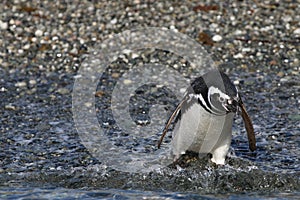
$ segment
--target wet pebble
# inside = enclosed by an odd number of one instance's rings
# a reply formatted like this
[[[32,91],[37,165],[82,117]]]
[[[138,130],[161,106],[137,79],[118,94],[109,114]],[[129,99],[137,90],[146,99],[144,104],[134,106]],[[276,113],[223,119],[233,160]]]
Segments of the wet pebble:
[[[128,85],[132,83],[132,80],[128,79],[124,79],[126,80],[123,80],[123,83],[126,85]]]
[[[43,31],[38,29],[38,30],[35,31],[35,36],[40,37],[43,35]]]
[[[17,107],[11,104],[7,104],[9,105],[5,105],[5,109],[10,110],[17,110]]]
[[[298,28],[294,30],[293,33],[294,34],[299,36],[300,34],[300,28]]]
[[[214,35],[212,38],[213,41],[215,42],[219,42],[223,39],[222,36],[218,35]]]
[[[5,92],[8,91],[5,87],[1,87],[0,90],[1,92]]]
[[[8,23],[6,22],[4,22],[0,20],[0,29],[5,30],[8,28]]]
[[[27,85],[27,83],[25,82],[19,82],[14,85],[17,87],[26,87]]]
[[[64,95],[70,93],[69,89],[65,88],[59,88],[57,91],[58,93]]]

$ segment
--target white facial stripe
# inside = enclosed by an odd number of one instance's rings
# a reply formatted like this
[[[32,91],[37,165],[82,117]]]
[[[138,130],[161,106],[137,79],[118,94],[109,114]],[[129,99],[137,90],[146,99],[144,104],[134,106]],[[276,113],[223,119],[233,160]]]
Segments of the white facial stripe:
[[[214,112],[209,108],[211,107],[208,107],[202,95],[200,94],[195,94],[197,95],[193,94],[188,95],[191,97],[189,98],[194,98],[198,99],[202,102],[203,106],[205,106],[210,112]]]
[[[200,98],[200,100],[205,107],[212,112],[212,111],[207,105],[202,95],[201,94],[197,94],[199,95],[196,95],[199,100]]]
[[[210,96],[214,94],[219,94],[221,98],[222,96],[223,98],[228,100],[229,99],[231,98],[226,94],[222,92],[222,91],[217,88],[213,86],[211,86],[210,88],[209,86],[208,95],[209,96]]]
[[[189,97],[190,97],[189,99],[193,98],[198,99],[199,99],[205,108],[210,111],[210,112],[215,114],[216,115],[223,115],[226,114],[222,111],[219,111],[219,110],[215,108],[216,109],[211,109],[206,103],[206,102],[201,94],[194,95],[196,94],[190,94]]]
[[[197,95],[193,94],[188,95],[192,98],[200,99],[200,100],[205,107],[209,109],[209,108],[206,103],[205,100],[204,100],[202,95],[200,94],[195,94]]]

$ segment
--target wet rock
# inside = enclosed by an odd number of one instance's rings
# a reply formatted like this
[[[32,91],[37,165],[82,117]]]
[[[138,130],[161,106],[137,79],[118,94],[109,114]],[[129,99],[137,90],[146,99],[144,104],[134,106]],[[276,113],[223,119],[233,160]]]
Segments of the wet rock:
[[[4,30],[8,28],[8,23],[6,22],[0,21],[0,29]]]
[[[43,31],[38,29],[38,30],[35,31],[35,36],[40,37],[43,35]]]
[[[58,93],[63,95],[68,94],[70,93],[69,89],[65,88],[59,88],[57,91]]]
[[[214,35],[212,38],[213,41],[216,42],[220,42],[222,40],[222,36],[218,35]]]
[[[17,107],[11,104],[7,104],[9,105],[5,105],[5,109],[10,110],[17,110]]]
[[[293,33],[293,34],[298,35],[300,35],[300,28],[298,28],[294,30]]]
[[[27,83],[25,82],[19,82],[14,85],[17,87],[26,87],[27,85]]]
[[[132,81],[128,79],[126,79],[122,82],[126,85],[128,85],[132,83]]]

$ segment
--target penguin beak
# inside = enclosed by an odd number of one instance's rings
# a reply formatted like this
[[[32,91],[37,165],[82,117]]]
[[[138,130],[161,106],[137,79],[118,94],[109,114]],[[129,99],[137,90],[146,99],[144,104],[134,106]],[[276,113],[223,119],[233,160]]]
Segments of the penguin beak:
[[[225,108],[229,114],[229,112],[237,113],[238,111],[238,105],[239,103],[234,99],[229,99],[226,104],[225,107]]]
[[[241,113],[244,123],[247,133],[249,143],[249,147],[251,151],[255,151],[256,149],[256,140],[253,126],[252,122],[250,118],[242,101],[240,100],[238,103]]]

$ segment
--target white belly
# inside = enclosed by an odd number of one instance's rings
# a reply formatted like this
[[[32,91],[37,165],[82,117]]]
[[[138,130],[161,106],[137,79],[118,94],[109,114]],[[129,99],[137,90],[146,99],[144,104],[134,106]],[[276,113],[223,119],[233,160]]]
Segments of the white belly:
[[[180,155],[185,153],[187,151],[192,151],[198,153],[202,155],[209,153],[213,153],[213,161],[219,164],[224,164],[225,158],[226,155],[230,146],[231,140],[232,125],[234,114],[233,112],[223,116],[219,116],[213,115],[204,110],[198,103],[195,103],[187,110],[181,115],[181,119],[177,123],[173,132],[172,147],[172,152],[176,159],[178,159]]]

